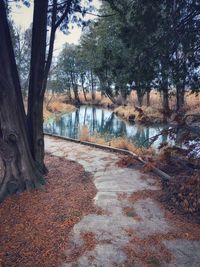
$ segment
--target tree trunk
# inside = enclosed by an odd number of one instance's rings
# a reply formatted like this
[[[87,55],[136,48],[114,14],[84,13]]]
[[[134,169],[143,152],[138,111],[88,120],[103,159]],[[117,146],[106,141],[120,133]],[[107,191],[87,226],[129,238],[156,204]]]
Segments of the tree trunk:
[[[72,100],[71,91],[70,84],[67,89],[67,95],[70,103]]]
[[[74,94],[75,100],[75,101],[79,106],[80,102],[78,91],[78,87],[74,80],[76,80],[74,78],[74,74],[71,72],[70,71],[71,82]]]
[[[95,95],[94,86],[94,82],[93,73],[91,70],[91,89],[92,97],[92,101],[94,101],[96,97]]]
[[[141,107],[143,103],[143,99],[144,95],[142,94],[141,94],[140,90],[137,90],[137,94],[138,102],[139,106]]]
[[[81,77],[81,81],[83,93],[85,101],[87,101],[87,98],[85,89],[84,84],[84,80],[83,75],[85,74],[82,74]]]
[[[169,107],[169,98],[168,89],[164,88],[163,91],[163,109],[168,112],[170,108]]]
[[[83,93],[85,101],[87,101],[87,97],[86,92],[84,87],[81,89],[83,89]]]
[[[182,85],[177,85],[176,90],[176,110],[179,111],[184,105],[184,85],[180,86]]]
[[[147,104],[146,102],[148,108],[150,105],[150,91],[147,91],[146,95],[147,93]]]
[[[18,74],[12,44],[6,13],[4,2],[0,0],[0,34],[1,38],[0,47],[0,155],[3,161],[4,167],[4,174],[3,178],[0,182],[0,200],[4,199],[6,195],[32,188],[39,187],[44,181],[39,171],[37,170],[30,152],[25,118],[25,112],[24,110]]]
[[[166,122],[167,122],[167,120],[170,116],[169,111],[170,113],[169,102],[169,96],[168,89],[166,86],[165,89],[164,87],[162,91],[163,93],[163,121]]]
[[[31,152],[34,159],[40,169],[44,173],[47,171],[44,164],[44,148],[43,125],[43,112],[44,86],[45,68],[46,46],[46,38],[47,20],[47,16],[48,0],[35,0],[34,3],[33,29],[32,32],[32,51],[31,56],[30,79],[29,86],[28,109],[28,123],[30,134],[30,142]]]

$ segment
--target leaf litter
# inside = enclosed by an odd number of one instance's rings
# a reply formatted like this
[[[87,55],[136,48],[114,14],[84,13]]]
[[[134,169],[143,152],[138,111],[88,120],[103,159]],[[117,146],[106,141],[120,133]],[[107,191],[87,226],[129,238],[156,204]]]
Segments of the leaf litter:
[[[37,190],[30,192],[26,192],[7,198],[4,202],[0,204],[0,266],[5,267],[31,267],[35,266],[42,267],[57,267],[61,265],[63,252],[66,248],[68,241],[68,237],[69,233],[75,224],[79,222],[83,216],[92,213],[99,213],[100,211],[96,209],[93,203],[93,199],[96,193],[96,189],[90,174],[85,172],[82,166],[76,162],[53,156],[47,154],[46,159],[46,165],[49,171],[46,179],[47,183],[44,191]]]

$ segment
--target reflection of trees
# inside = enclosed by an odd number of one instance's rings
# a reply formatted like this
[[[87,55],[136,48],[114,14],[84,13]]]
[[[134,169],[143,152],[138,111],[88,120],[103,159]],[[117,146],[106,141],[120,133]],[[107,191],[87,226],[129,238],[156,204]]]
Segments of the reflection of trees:
[[[66,117],[61,117],[59,123],[60,121],[61,134],[62,136],[66,136],[73,137],[71,131],[73,128],[73,123],[74,125],[72,118],[72,113],[71,113]]]
[[[108,119],[104,122],[102,129],[101,128],[102,133],[106,133],[107,132],[112,133],[113,131],[113,125],[114,113],[111,113],[111,114]]]
[[[92,119],[91,123],[92,127],[92,134],[94,134],[96,130],[97,126],[97,122],[96,109],[95,107],[92,107]]]
[[[128,138],[132,143],[136,143],[139,146],[148,147],[150,144],[150,131],[149,127],[144,127],[140,125],[137,125],[137,129],[135,135],[132,136]]]
[[[101,118],[101,122],[100,127],[101,131],[102,131],[104,124],[104,110],[102,110],[102,112],[101,116],[102,114]]]
[[[94,107],[89,107],[85,106],[78,109],[75,112],[64,115],[59,120],[55,120],[50,123],[44,126],[44,130],[47,132],[69,137],[74,138],[79,138],[79,130],[82,125],[87,125],[89,129],[90,134],[98,133],[105,137],[107,140],[116,137],[120,137],[128,138],[130,142],[138,144],[140,146],[148,147],[150,144],[150,128],[152,131],[152,127],[144,127],[140,125],[134,125],[130,126],[125,122],[117,117],[114,113],[101,109]],[[162,135],[162,142],[167,141],[167,134]],[[177,142],[180,143],[180,135],[177,134]],[[155,134],[161,131],[159,129],[155,129]]]
[[[84,119],[83,124],[85,127],[87,113],[87,105],[84,110]]]
[[[72,134],[73,138],[77,138],[78,137],[79,123],[79,113],[80,115],[79,111],[81,110],[77,109],[76,108],[74,119],[73,125],[72,130],[73,128]]]

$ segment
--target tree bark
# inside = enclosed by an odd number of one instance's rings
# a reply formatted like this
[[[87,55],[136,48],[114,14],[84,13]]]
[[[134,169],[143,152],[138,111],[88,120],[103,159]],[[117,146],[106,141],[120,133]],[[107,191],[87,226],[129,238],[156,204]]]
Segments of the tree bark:
[[[141,93],[138,89],[137,91],[137,95],[138,101],[139,106],[141,107],[143,103],[143,99],[144,95],[142,94]]]
[[[47,171],[44,164],[44,148],[43,125],[43,112],[44,86],[45,68],[46,46],[47,16],[48,0],[35,0],[34,3],[33,28],[32,31],[32,51],[31,55],[30,78],[29,86],[28,109],[28,116],[27,116],[30,135],[30,142],[31,152],[34,159],[41,171],[44,173]]]
[[[87,101],[87,98],[85,89],[84,84],[84,80],[83,75],[85,74],[81,74],[81,81],[83,93],[85,101]]]
[[[71,92],[71,88],[70,83],[67,89],[67,96],[69,100],[70,103],[72,100]]]
[[[30,152],[26,126],[25,113],[23,105],[21,90],[12,44],[5,8],[4,1],[0,1],[0,34],[1,38],[0,47],[0,155],[3,161],[5,171],[3,178],[0,182],[0,201],[4,199],[6,195],[32,188],[38,187],[44,183],[41,173],[37,170]]]
[[[94,101],[96,97],[95,95],[94,84],[94,79],[92,69],[91,71],[91,91],[92,97],[92,101]]]
[[[166,122],[167,122],[167,120],[170,116],[169,111],[170,113],[169,102],[169,96],[168,89],[166,86],[165,89],[164,87],[162,91],[163,93],[163,121]]]
[[[163,91],[163,108],[165,111],[169,111],[169,97],[168,90],[169,89],[165,88],[161,91]]]
[[[146,103],[148,108],[150,105],[150,91],[147,91],[146,95],[147,93],[147,102]]]
[[[184,85],[180,86],[182,85],[177,85],[176,90],[176,110],[179,111],[184,105],[184,92],[185,94],[184,89]]]
[[[79,106],[80,102],[78,91],[78,87],[75,81],[73,72],[70,72],[71,81],[72,87],[74,94],[76,104],[78,104]]]
[[[43,106],[44,94],[46,89],[47,81],[48,76],[52,60],[54,44],[56,30],[67,16],[70,10],[73,0],[66,1],[64,10],[61,16],[58,15],[58,9],[57,0],[53,0],[52,15],[51,31],[47,58],[45,61],[46,53],[47,24],[48,4],[48,0],[34,0],[34,15],[33,19],[32,42],[31,64],[30,71],[29,87],[28,114],[27,118],[30,132],[30,142],[31,152],[34,159],[40,168],[43,173],[48,172],[44,164],[44,148],[43,125]]]

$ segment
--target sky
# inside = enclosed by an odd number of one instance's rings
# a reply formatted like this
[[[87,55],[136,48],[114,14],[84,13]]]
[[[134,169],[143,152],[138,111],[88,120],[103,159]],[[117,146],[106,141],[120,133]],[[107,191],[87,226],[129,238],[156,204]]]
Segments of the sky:
[[[72,24],[69,30],[71,32],[67,35],[63,34],[62,32],[58,30],[56,34],[56,36],[54,48],[54,55],[58,55],[62,48],[62,47],[65,43],[74,44],[78,44],[82,32],[81,28],[75,25],[74,24],[72,29]],[[28,9],[25,5],[18,7],[17,8],[16,4],[13,4],[12,9],[12,18],[15,24],[25,30],[29,27],[32,22],[33,12],[33,5],[31,5]],[[93,2],[92,2],[97,9],[99,8],[101,4],[100,0],[93,0]],[[90,19],[94,18],[94,16],[89,16],[88,14],[87,18]]]

